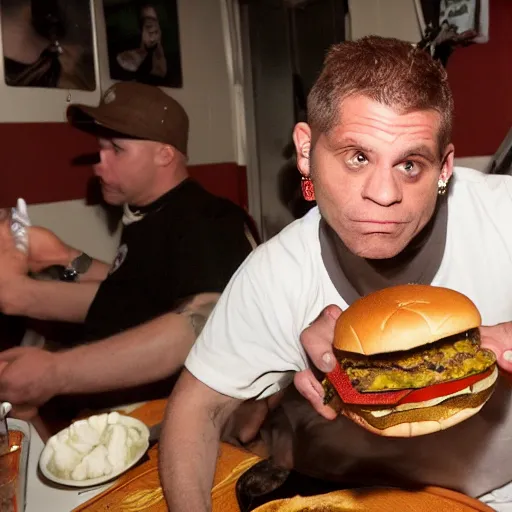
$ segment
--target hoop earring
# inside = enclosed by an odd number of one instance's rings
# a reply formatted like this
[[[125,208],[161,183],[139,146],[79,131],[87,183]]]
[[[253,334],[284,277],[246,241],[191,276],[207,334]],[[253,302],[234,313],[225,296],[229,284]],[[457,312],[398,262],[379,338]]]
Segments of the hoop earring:
[[[314,186],[310,178],[306,177],[303,176],[301,180],[301,187],[303,196],[306,201],[315,201],[315,195]]]
[[[438,182],[438,195],[442,196],[446,194],[448,182],[445,180],[439,179]]]

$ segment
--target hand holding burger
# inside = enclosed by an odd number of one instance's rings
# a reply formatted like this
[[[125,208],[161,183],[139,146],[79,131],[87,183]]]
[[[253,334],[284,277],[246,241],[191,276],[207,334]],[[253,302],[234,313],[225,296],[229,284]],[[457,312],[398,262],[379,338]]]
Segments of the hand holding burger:
[[[296,375],[295,383],[298,389],[324,417],[331,419],[341,412],[372,432],[389,436],[416,436],[447,428],[477,413],[492,394],[498,374],[495,353],[480,346],[479,337],[480,315],[475,305],[465,296],[457,292],[443,288],[419,285],[408,285],[388,288],[362,298],[340,315],[338,308],[329,307],[310,328],[304,331],[302,338],[303,345],[315,364],[328,375],[321,386],[309,370]],[[335,360],[329,346],[329,335],[334,342]]]

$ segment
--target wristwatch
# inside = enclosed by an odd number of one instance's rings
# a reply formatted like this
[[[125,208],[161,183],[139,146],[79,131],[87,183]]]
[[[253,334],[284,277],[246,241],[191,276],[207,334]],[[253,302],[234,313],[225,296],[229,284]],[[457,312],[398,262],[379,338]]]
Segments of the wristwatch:
[[[61,275],[61,280],[68,282],[74,282],[78,281],[79,276],[87,272],[91,265],[93,260],[90,256],[85,253],[82,253],[74,259],[72,261],[69,265],[62,270]]]

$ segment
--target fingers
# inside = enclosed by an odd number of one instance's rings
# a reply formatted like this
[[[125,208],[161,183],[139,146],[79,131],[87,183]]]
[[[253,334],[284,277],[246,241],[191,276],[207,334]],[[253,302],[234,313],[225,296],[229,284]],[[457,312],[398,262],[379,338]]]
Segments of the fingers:
[[[496,356],[498,366],[506,372],[512,373],[512,332],[509,324],[506,323],[493,326],[480,326],[481,346],[493,351]]]
[[[13,243],[13,239],[11,230],[10,215],[5,209],[0,209],[0,240],[3,246],[8,246]]]
[[[12,369],[12,364],[16,361],[20,354],[24,352],[28,348],[21,347],[17,347],[1,352],[0,353],[0,398],[8,401],[14,404],[22,402],[28,401],[28,394],[16,384],[13,384],[13,377],[21,377],[18,371]]]
[[[301,342],[306,352],[312,361],[315,367],[324,373],[328,373],[334,369],[336,361],[333,353],[332,346],[336,322],[341,313],[341,309],[335,305],[331,305],[326,307],[315,321],[301,333]],[[302,396],[308,400],[316,411],[325,418],[331,420],[337,416],[335,412],[329,407],[323,403],[324,395],[324,391],[321,383],[317,380],[312,371],[310,369],[297,373],[294,378],[294,382],[295,386]]]
[[[332,371],[335,365],[335,360],[332,347],[336,322],[341,313],[341,309],[335,305],[331,305],[326,307],[315,321],[301,333],[301,342],[306,352],[311,359],[314,365],[320,370],[325,373]]]
[[[315,377],[312,371],[308,369],[296,374],[294,378],[294,382],[295,386],[302,396],[308,400],[313,407],[320,415],[329,420],[335,419],[337,415],[333,409],[323,403],[324,395],[324,391],[322,385]]]
[[[491,339],[484,339],[481,344],[482,348],[486,348],[493,351],[496,356],[498,366],[504,371],[512,373],[512,349],[505,349],[500,343],[495,340]]]
[[[8,220],[10,217],[10,210],[6,208],[1,208],[0,211],[0,222],[2,222]]]
[[[27,347],[16,347],[14,348],[8,349],[4,351],[0,352],[0,372],[3,368],[3,366],[7,366],[7,363],[10,363],[19,358],[28,352],[26,351],[31,349]]]
[[[25,252],[22,246],[24,242],[24,238],[26,234],[25,227],[21,226],[19,222],[13,222],[10,213],[2,209],[0,212],[0,254],[4,257],[9,258],[19,258],[20,251]]]
[[[512,373],[512,350],[507,350],[503,352],[502,352],[498,358],[498,365],[499,365],[501,369],[505,370],[507,372]]]
[[[31,421],[38,416],[38,408],[34,406],[28,405],[13,405],[13,408],[10,414],[13,417],[25,421]]]

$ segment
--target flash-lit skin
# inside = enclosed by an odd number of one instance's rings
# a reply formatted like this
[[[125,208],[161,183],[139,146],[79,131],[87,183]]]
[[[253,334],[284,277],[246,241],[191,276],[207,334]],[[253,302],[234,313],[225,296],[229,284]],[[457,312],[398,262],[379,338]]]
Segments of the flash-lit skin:
[[[294,130],[294,140],[297,150],[299,169],[302,175],[312,179],[318,205],[323,217],[353,253],[364,258],[381,259],[393,257],[400,253],[428,222],[435,209],[438,179],[448,180],[453,170],[453,145],[440,149],[438,143],[441,116],[436,111],[418,111],[402,114],[391,108],[362,96],[353,96],[342,101],[340,121],[327,133],[313,134],[307,123],[299,123]],[[310,155],[302,151],[303,147],[314,142],[314,147]]]
[[[174,148],[164,144],[152,141],[123,139],[119,138],[108,139],[100,138],[99,143],[100,148],[99,152],[100,160],[94,167],[94,173],[100,180],[104,200],[109,204],[120,205],[125,203],[133,205],[142,206],[149,204],[174,187],[187,177],[185,157]]]

